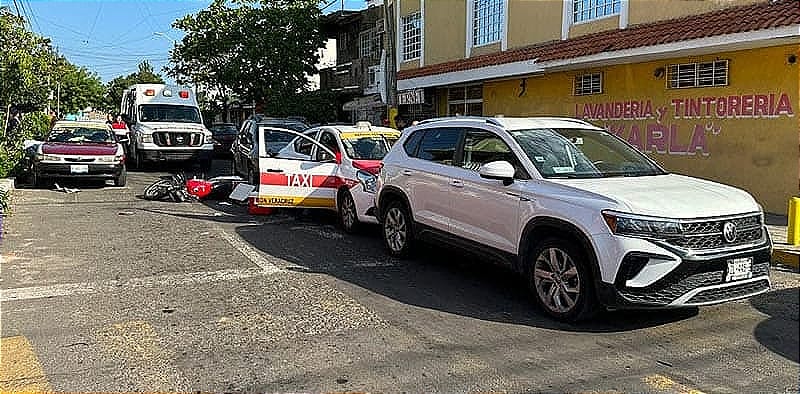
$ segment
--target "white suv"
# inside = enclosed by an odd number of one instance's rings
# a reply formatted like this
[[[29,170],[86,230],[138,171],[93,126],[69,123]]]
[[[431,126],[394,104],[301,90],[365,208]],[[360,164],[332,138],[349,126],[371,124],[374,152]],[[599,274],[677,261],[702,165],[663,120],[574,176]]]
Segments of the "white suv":
[[[397,257],[407,255],[415,241],[423,239],[460,246],[505,263],[524,276],[541,308],[559,320],[574,321],[587,318],[601,308],[664,308],[707,305],[756,295],[770,290],[769,265],[772,245],[764,226],[762,209],[748,193],[730,186],[666,172],[659,165],[613,134],[583,121],[566,118],[443,118],[430,120],[408,129],[383,160],[376,200],[377,212],[389,252]]]

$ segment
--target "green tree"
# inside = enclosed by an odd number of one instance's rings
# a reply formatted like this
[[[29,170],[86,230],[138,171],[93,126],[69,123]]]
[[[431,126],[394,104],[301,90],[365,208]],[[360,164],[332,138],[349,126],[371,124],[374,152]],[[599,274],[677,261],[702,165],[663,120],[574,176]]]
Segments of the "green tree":
[[[227,96],[234,94],[244,101],[263,103],[276,102],[287,96],[295,95],[307,87],[307,76],[316,72],[315,65],[318,60],[317,50],[324,45],[324,39],[320,31],[320,9],[316,0],[215,0],[208,8],[192,15],[188,15],[174,22],[173,26],[186,32],[184,38],[176,44],[170,55],[173,64],[166,72],[181,82],[191,82],[214,94],[216,100],[224,104]]]
[[[164,83],[162,76],[154,72],[153,67],[146,60],[138,65],[138,71],[125,76],[120,76],[113,79],[106,85],[105,94],[105,110],[110,111],[119,110],[123,91],[132,85],[146,83]]]
[[[56,72],[55,79],[57,84],[55,90],[57,102],[62,113],[74,113],[88,107],[97,108],[102,108],[104,104],[105,87],[99,77],[85,68],[76,66],[69,63],[63,57],[58,60],[59,65]]]
[[[0,8],[0,112],[7,113],[9,106],[23,107],[29,110],[44,108],[49,94],[49,76],[55,57],[49,39],[41,37],[27,30],[23,19],[9,12],[7,8]]]

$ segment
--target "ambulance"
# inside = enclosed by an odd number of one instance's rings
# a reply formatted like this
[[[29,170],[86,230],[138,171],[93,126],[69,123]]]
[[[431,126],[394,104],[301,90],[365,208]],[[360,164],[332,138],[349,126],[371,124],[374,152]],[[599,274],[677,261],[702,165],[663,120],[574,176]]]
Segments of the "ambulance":
[[[337,211],[342,228],[348,232],[355,232],[361,223],[377,223],[374,206],[374,197],[377,179],[381,166],[381,161],[401,133],[395,129],[373,126],[368,122],[360,122],[354,125],[341,125],[321,126],[300,132],[281,128],[264,126],[259,128],[258,146],[260,182],[256,205],[263,207],[319,208]]]
[[[182,161],[197,162],[206,169],[210,167],[214,146],[212,134],[203,124],[201,114],[194,91],[188,87],[184,86],[157,84],[137,84],[130,87],[123,93],[120,111],[129,127],[131,134],[129,146],[129,159],[135,167],[147,162]]]

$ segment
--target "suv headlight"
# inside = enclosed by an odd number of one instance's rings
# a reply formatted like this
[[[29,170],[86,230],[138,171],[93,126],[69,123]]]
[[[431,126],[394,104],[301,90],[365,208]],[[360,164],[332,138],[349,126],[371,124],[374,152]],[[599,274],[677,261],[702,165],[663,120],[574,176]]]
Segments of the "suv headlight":
[[[38,161],[61,161],[61,157],[57,156],[38,153],[35,156],[35,160]]]
[[[365,192],[373,194],[376,193],[377,187],[377,177],[370,173],[362,170],[358,170],[356,175],[358,179],[361,183]]]
[[[142,134],[141,137],[141,142],[144,143],[151,143],[153,142],[153,138],[152,134]]]
[[[682,229],[680,222],[665,218],[643,217],[628,214],[624,214],[611,211],[603,211],[602,214],[605,221],[612,233],[619,235],[633,236],[638,237],[656,239],[663,239],[681,235]]]

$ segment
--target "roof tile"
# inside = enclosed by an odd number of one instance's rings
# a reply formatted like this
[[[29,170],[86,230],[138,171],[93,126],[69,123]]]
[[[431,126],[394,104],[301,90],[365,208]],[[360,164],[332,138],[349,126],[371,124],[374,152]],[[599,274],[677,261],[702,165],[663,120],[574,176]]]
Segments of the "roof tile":
[[[536,59],[540,62],[559,60],[591,55],[608,51],[629,49],[721,35],[746,32],[792,25],[800,24],[800,0],[778,0],[728,8],[698,15],[692,15],[670,20],[631,26],[626,29],[611,30],[587,35],[566,40],[558,40],[516,49],[447,62],[399,72],[398,79],[406,79],[437,74]]]

